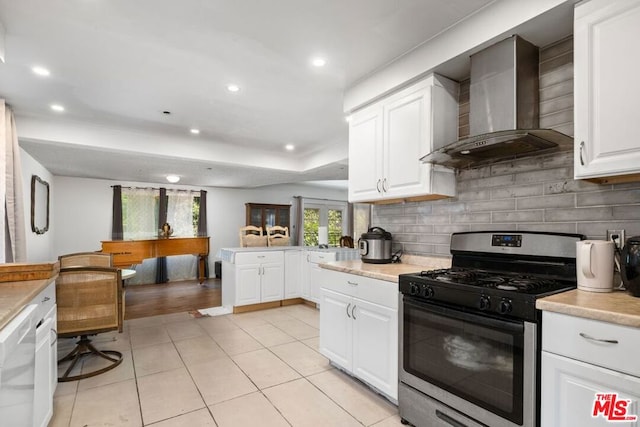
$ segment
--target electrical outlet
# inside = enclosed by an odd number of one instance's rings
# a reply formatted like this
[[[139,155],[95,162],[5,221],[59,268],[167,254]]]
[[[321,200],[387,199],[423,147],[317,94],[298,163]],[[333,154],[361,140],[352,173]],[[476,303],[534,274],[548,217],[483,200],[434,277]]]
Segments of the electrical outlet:
[[[607,230],[607,241],[613,241],[618,249],[622,249],[624,245],[625,241],[625,230]]]

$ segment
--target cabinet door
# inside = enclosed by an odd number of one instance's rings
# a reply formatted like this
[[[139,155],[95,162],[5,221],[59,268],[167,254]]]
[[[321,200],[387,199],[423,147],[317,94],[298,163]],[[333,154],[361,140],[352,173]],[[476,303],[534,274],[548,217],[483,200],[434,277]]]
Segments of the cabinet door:
[[[628,414],[640,416],[640,379],[603,368],[546,352],[542,352],[541,426],[568,427],[580,426],[585,427],[605,427],[613,424],[602,416],[592,417],[594,402],[597,393],[618,393],[617,399],[631,399],[632,403],[628,407]],[[617,426],[634,427],[640,426],[640,421],[632,422],[620,421],[613,423]]]
[[[284,290],[284,264],[280,262],[276,263],[265,263],[260,265],[261,283],[261,302],[266,302],[279,300],[283,300]]]
[[[352,371],[352,334],[353,322],[350,314],[352,307],[352,298],[345,295],[324,289],[321,289],[321,295],[320,326],[320,353],[330,359],[330,360],[348,371]]]
[[[285,252],[285,270],[284,293],[284,299],[297,298],[302,296],[303,266],[302,256],[303,252],[301,251],[294,250]]]
[[[382,133],[382,106],[375,105],[354,114],[349,127],[349,202],[376,200],[382,197],[382,167],[383,162]]]
[[[260,264],[246,264],[236,266],[236,281],[235,286],[236,298],[235,305],[239,306],[242,305],[255,304],[260,302],[261,295],[260,282],[261,277],[260,272]]]
[[[640,57],[633,41],[640,40],[640,0],[593,0],[575,7],[574,33],[575,141],[575,178],[588,178],[635,173],[640,173],[640,146],[637,139],[637,120],[640,109],[640,81],[637,77],[637,71],[640,67]]]
[[[320,277],[322,273],[322,268],[318,264],[314,263],[309,263],[309,274],[308,278],[309,282],[309,294],[308,299],[321,305],[320,296]]]
[[[51,369],[52,350],[50,341],[51,337],[50,331],[53,326],[53,319],[47,317],[43,324],[37,327],[35,365],[34,390],[34,426],[39,427],[46,427],[53,413],[53,395],[51,377],[52,374]],[[55,372],[57,375],[57,367]]]
[[[383,138],[384,144],[383,154],[384,162],[382,187],[386,197],[394,198],[429,193],[428,171],[429,165],[422,164],[419,159],[431,150],[430,132],[431,122],[431,86],[423,86],[404,94],[384,107]]]
[[[351,312],[353,319],[353,374],[394,399],[397,399],[398,365],[398,312],[389,308],[354,298],[352,303],[356,306]]]

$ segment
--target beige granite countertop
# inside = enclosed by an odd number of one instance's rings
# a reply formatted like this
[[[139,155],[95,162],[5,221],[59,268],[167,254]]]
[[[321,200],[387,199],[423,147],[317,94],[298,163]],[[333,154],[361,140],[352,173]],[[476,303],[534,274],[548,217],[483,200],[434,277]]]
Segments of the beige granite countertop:
[[[430,270],[450,267],[451,262],[450,258],[427,257],[411,256],[402,256],[402,262],[393,264],[381,264],[363,263],[361,260],[339,261],[318,264],[323,268],[372,278],[397,283],[399,274],[413,273],[425,270]]]
[[[640,298],[634,297],[623,291],[617,291],[606,293],[596,293],[577,289],[553,295],[537,300],[536,308],[543,310],[567,314],[569,315],[608,322],[616,324],[640,328]]]
[[[4,328],[16,315],[20,313],[26,304],[27,304],[51,283],[54,278],[9,282],[0,282],[0,329]]]

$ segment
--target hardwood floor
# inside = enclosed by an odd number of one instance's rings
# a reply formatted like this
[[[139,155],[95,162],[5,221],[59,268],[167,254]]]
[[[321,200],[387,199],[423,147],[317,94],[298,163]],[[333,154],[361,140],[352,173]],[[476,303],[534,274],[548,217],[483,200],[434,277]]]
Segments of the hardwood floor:
[[[133,319],[158,315],[202,309],[221,305],[221,279],[208,279],[201,285],[195,280],[162,284],[136,285],[127,286],[125,300],[125,319]]]

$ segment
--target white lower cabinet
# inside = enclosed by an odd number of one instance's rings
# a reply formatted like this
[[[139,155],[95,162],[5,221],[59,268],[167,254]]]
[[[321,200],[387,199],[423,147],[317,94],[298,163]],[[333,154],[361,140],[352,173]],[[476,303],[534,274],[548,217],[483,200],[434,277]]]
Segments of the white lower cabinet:
[[[320,352],[341,368],[357,377],[395,401],[397,400],[398,358],[398,295],[397,284],[346,273],[324,270],[320,271],[321,291],[320,326]]]
[[[222,293],[223,305],[240,306],[282,300],[284,295],[284,256],[283,251],[236,253],[234,264],[223,262],[223,288]]]
[[[302,252],[298,250],[289,250],[284,252],[285,266],[284,293],[284,299],[298,298],[302,296],[303,276]]]
[[[306,251],[306,258],[303,262],[304,278],[303,290],[302,294],[303,298],[321,305],[320,288],[320,278],[322,273],[322,269],[318,264],[334,261],[336,260],[336,252],[320,251]]]
[[[578,426],[595,427],[615,426],[636,427],[640,426],[640,365],[638,361],[638,342],[640,342],[640,329],[634,328],[544,311],[543,317],[543,331],[541,413],[541,427],[571,427]],[[636,420],[615,420],[615,417],[636,416]],[[596,401],[598,408],[594,417]]]
[[[56,332],[57,324],[55,296],[55,282],[51,283],[30,302],[38,305],[36,316],[36,345],[34,387],[34,427],[46,427],[53,414],[53,396],[57,383],[57,336]]]

